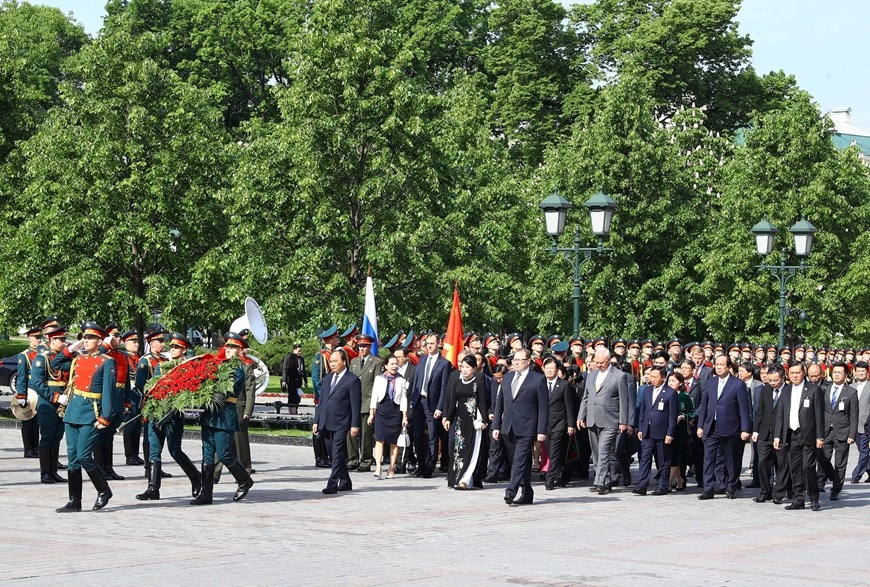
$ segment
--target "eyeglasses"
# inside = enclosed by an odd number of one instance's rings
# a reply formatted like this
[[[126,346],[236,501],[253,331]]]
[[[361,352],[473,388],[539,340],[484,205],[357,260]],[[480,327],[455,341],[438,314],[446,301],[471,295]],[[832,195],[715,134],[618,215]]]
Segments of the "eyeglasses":
[[[527,358],[523,359],[514,358],[513,360],[512,358],[512,363],[521,363],[531,360]]]

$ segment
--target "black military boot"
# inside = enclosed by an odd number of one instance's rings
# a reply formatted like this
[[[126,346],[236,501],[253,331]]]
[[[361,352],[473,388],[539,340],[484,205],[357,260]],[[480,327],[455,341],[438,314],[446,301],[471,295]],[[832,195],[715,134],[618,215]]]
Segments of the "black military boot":
[[[202,476],[200,472],[191,461],[185,453],[181,458],[176,461],[191,481],[192,490],[191,488],[192,497],[196,497],[200,494],[202,486]]]
[[[55,510],[59,513],[81,512],[82,480],[82,474],[81,469],[68,469],[68,480],[69,502],[64,506]]]
[[[237,459],[232,466],[226,467],[237,481],[238,487],[233,499],[234,502],[238,502],[244,498],[254,483],[250,475],[239,461]]]
[[[57,482],[50,476],[50,466],[51,452],[50,447],[39,447],[38,451],[39,459],[41,482],[49,484]]]
[[[146,491],[135,496],[137,500],[160,500],[160,495],[159,490],[161,486],[161,476],[160,474],[162,466],[161,462],[150,463],[149,472],[149,482]]]
[[[131,434],[123,434],[123,439],[125,450],[126,465],[143,465],[144,461],[138,456],[139,448],[139,436]]]
[[[113,495],[106,479],[102,471],[99,467],[97,467],[87,472],[98,493],[97,498],[92,509],[95,510],[99,510],[106,506]]]
[[[212,504],[212,498],[215,464],[203,464],[201,477],[202,481],[201,491],[197,497],[189,502],[192,505],[205,505]]]
[[[112,480],[125,480],[125,477],[121,476],[114,471],[113,466],[113,445],[110,443],[101,447],[103,454],[103,470],[107,479]]]
[[[56,444],[50,447],[49,468],[49,474],[55,482],[60,482],[58,483],[66,482],[66,479],[60,476],[57,471],[60,464],[58,460],[59,452],[59,444]]]

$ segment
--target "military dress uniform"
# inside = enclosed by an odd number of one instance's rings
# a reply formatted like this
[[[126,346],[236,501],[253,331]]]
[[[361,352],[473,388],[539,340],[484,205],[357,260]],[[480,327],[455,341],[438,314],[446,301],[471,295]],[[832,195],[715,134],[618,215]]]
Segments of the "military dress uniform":
[[[182,441],[185,420],[183,412],[176,412],[166,416],[158,427],[158,422],[148,422],[149,449],[148,460],[150,464],[148,489],[143,493],[135,496],[138,500],[160,499],[159,492],[162,474],[162,452],[165,444],[170,455],[188,477],[191,482],[191,493],[194,498],[200,493],[202,481],[200,473],[189,457],[182,449]],[[174,345],[189,349],[191,345],[187,338],[176,332],[171,333],[170,345]],[[158,363],[154,371],[154,376],[160,378],[162,365]]]
[[[41,346],[36,349],[28,349],[18,354],[16,389],[16,399],[23,400],[27,399],[28,390],[32,363],[38,354],[38,349],[45,348]],[[38,451],[39,437],[38,416],[21,422],[21,429],[24,453],[24,457],[33,458],[39,456]]]
[[[168,359],[160,354],[149,352],[142,356],[139,360],[135,371],[134,386],[131,393],[132,403],[137,406],[136,413],[140,413],[144,400],[144,389],[146,384],[157,372],[158,366]],[[145,460],[145,477],[150,479],[151,464],[150,457],[150,432],[151,424],[143,417],[142,422],[143,434],[142,447]],[[165,333],[161,328],[147,334],[146,339],[149,343],[156,339],[163,340]],[[171,475],[161,471],[161,477],[171,477]]]
[[[141,411],[142,397],[136,388],[135,379],[140,358],[139,354],[131,352],[125,349],[118,349],[126,358],[128,366],[128,391],[129,395],[125,402],[123,421],[135,420],[133,422],[125,426],[123,431],[126,465],[144,465],[145,461],[139,457],[139,445],[142,434],[142,421],[139,415]],[[134,329],[121,333],[121,342],[125,344],[128,340],[138,338],[138,331]]]
[[[239,360],[232,370],[232,388],[228,391],[225,403],[205,411],[201,417],[202,451],[202,489],[199,495],[191,501],[191,505],[204,505],[212,503],[212,498],[215,470],[215,459],[219,460],[236,479],[238,487],[232,501],[239,501],[244,498],[254,483],[246,469],[236,458],[234,436],[239,430],[239,417],[237,411],[238,399],[246,393],[246,374],[244,364]],[[228,332],[224,337],[226,346],[237,346],[244,350],[248,345],[244,338],[236,333]]]
[[[102,509],[113,495],[101,470],[96,464],[92,455],[98,439],[99,430],[109,426],[111,416],[114,412],[113,400],[116,377],[116,365],[115,360],[101,353],[98,346],[95,352],[74,356],[67,348],[56,355],[52,362],[52,368],[59,369],[67,362],[71,362],[69,384],[73,388],[65,409],[64,418],[67,441],[69,502],[56,512],[81,511],[82,469],[86,471],[98,493],[93,509]],[[82,327],[84,337],[105,337],[105,332],[93,322],[86,322]],[[67,398],[63,396],[60,401]]]
[[[102,348],[104,354],[113,358],[116,363],[116,380],[113,392],[113,401],[114,411],[110,419],[110,426],[100,431],[99,439],[95,453],[95,459],[108,480],[124,480],[125,478],[114,471],[113,464],[113,444],[115,435],[121,423],[125,410],[129,410],[131,394],[130,389],[129,366],[126,354],[122,351],[105,344]]]
[[[41,479],[42,483],[67,482],[57,473],[60,442],[64,434],[64,422],[57,412],[59,398],[65,391],[69,377],[69,362],[64,361],[62,366],[57,369],[52,368],[51,362],[59,354],[48,349],[45,353],[39,354],[33,359],[30,376],[30,387],[38,394],[37,417],[39,421],[40,439],[39,444]],[[58,328],[48,333],[51,338],[65,336],[65,328]]]

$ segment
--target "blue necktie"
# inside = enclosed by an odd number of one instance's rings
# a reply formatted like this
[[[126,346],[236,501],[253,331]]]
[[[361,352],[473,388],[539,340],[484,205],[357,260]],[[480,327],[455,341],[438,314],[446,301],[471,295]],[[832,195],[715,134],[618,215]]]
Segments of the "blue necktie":
[[[834,387],[832,392],[831,399],[831,406],[832,410],[836,408],[834,407],[836,406],[839,389],[838,387]]]

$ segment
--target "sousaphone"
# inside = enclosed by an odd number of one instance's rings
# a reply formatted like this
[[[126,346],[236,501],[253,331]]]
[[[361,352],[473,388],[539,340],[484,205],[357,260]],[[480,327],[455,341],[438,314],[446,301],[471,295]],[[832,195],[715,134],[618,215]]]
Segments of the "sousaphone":
[[[240,334],[246,330],[250,332],[251,336],[262,345],[268,340],[268,330],[263,313],[258,303],[252,297],[245,297],[245,314],[233,321],[230,327],[230,331]],[[258,396],[268,388],[270,374],[268,368],[255,351],[249,348],[244,355],[254,362],[254,373],[256,392]]]

